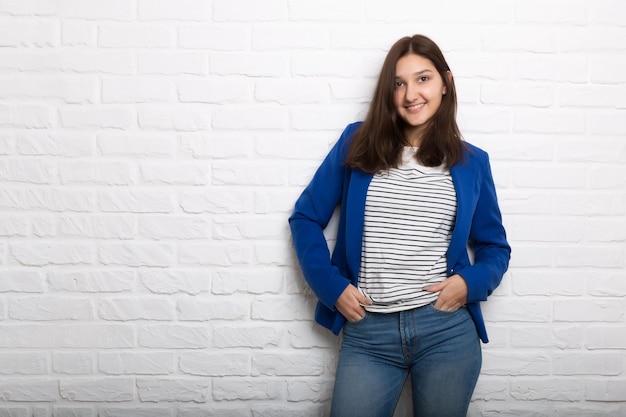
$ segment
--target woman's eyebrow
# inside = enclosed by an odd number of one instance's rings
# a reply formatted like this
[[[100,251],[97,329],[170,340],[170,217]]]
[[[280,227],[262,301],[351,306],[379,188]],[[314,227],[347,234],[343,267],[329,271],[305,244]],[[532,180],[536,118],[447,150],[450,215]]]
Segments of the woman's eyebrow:
[[[423,69],[425,70],[418,71],[412,74],[413,75],[421,75],[427,73],[432,73],[433,71],[429,69]],[[396,79],[401,78],[400,74],[395,76]]]

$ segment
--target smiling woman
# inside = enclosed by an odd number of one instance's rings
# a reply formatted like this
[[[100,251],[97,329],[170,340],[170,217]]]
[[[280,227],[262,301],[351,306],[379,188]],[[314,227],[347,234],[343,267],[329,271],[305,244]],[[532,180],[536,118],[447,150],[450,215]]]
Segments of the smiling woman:
[[[508,267],[510,252],[502,222],[487,154],[462,140],[456,121],[456,95],[452,75],[439,48],[428,38],[418,35],[399,39],[386,56],[366,120],[348,126],[296,203],[290,222],[294,246],[305,278],[319,300],[315,319],[336,334],[343,333],[331,409],[332,417],[389,417],[393,415],[405,381],[411,376],[414,416],[458,417],[465,415],[480,372],[482,358],[480,340],[487,343],[487,335],[479,305],[499,284]],[[331,257],[323,233],[337,206],[341,208],[336,243]],[[472,243],[475,256],[471,262],[466,245]]]
[[[430,60],[424,57],[411,53],[398,60],[396,67],[396,78],[394,100],[398,114],[406,123],[405,135],[410,145],[419,148],[427,122],[432,119],[441,106],[442,98],[446,93],[446,87],[441,77]],[[450,74],[449,70],[446,74]]]

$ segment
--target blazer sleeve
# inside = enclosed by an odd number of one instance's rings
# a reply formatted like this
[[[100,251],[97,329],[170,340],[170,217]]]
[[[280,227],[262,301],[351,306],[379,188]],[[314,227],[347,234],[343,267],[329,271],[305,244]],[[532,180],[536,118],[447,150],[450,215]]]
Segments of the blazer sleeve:
[[[315,173],[312,180],[299,197],[289,221],[294,249],[305,279],[321,303],[331,310],[335,312],[335,303],[343,291],[350,283],[349,279],[341,275],[339,268],[332,264],[329,249],[323,232],[337,208],[340,204],[349,173],[349,169],[344,165],[347,143],[352,134],[358,126],[353,124],[348,126]]]
[[[471,224],[468,244],[472,250],[474,259],[472,265],[455,272],[461,275],[466,280],[468,287],[468,303],[472,303],[486,300],[500,283],[504,274],[508,268],[510,258],[511,248],[507,240],[498,203],[488,155],[484,153],[480,164],[482,171],[480,177],[479,192]]]

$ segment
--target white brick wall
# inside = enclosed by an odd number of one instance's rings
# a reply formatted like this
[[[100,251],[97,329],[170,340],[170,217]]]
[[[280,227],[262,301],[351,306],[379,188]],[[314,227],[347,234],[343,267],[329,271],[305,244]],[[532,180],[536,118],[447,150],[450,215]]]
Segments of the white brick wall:
[[[492,342],[484,347],[484,365],[469,416],[626,416],[626,2],[622,0],[401,1],[397,0],[0,0],[0,415],[14,417],[235,417],[324,416],[328,412],[338,340],[312,323],[314,302],[295,265],[286,221],[294,200],[344,126],[363,116],[386,49],[400,36],[422,32],[440,43],[456,76],[460,99],[459,121],[467,139],[489,151],[513,254],[510,272],[484,309]],[[395,416],[412,415],[406,391]]]

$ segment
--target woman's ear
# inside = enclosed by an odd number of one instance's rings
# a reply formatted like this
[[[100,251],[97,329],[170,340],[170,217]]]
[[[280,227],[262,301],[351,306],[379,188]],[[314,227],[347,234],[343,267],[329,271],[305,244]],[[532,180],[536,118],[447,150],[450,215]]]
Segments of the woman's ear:
[[[453,77],[451,71],[447,70],[449,71],[446,71],[446,75],[448,79],[448,83],[451,84],[453,79]],[[446,85],[444,85],[442,94],[445,95],[446,95],[447,91],[447,89]]]

